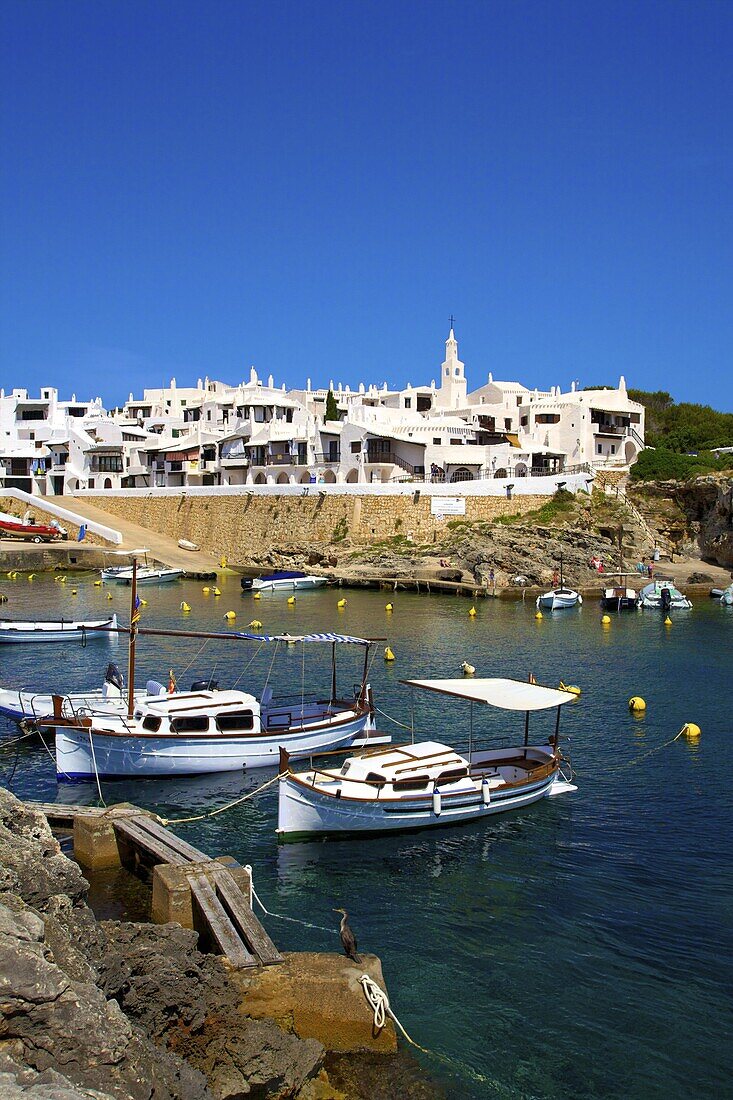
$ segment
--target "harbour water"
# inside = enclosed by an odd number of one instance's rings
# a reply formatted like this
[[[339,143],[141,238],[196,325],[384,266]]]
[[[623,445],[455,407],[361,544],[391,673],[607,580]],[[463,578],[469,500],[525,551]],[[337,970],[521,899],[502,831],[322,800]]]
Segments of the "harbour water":
[[[204,596],[200,582],[146,588],[142,624],[226,631],[225,611],[237,611],[236,630],[259,618],[266,632],[329,630],[388,638],[397,660],[387,665],[378,646],[371,677],[378,707],[423,735],[461,743],[468,725],[468,705],[435,697],[415,698],[398,682],[405,677],[458,676],[464,659],[476,666],[477,675],[535,676],[540,684],[578,683],[581,700],[564,708],[562,731],[580,790],[483,824],[366,840],[277,845],[275,788],[217,817],[179,828],[182,835],[211,853],[226,852],[252,865],[257,892],[271,911],[334,930],[334,935],[287,920],[263,918],[282,949],[336,950],[336,906],[347,907],[361,947],[381,955],[394,1009],[414,1038],[446,1058],[418,1057],[450,1097],[705,1097],[730,1093],[733,1053],[729,1039],[733,983],[733,866],[733,795],[724,752],[732,744],[733,610],[700,599],[692,611],[674,614],[671,628],[655,612],[623,613],[603,628],[598,607],[589,597],[582,609],[535,617],[532,602],[479,601],[474,619],[464,598],[325,589],[300,595],[293,607],[282,594],[254,601],[233,578],[220,583],[222,597]],[[268,675],[274,689],[295,693],[329,685],[328,647],[289,647],[173,639],[140,639],[138,678],[166,681],[172,667],[181,688],[212,673],[221,684],[259,691]],[[65,690],[100,684],[110,659],[125,667],[126,642],[0,647],[0,685]],[[125,622],[129,589],[94,587],[92,577],[65,584],[42,577],[2,581],[8,617],[98,617],[114,608]],[[182,780],[104,783],[106,802],[129,800],[172,817],[202,813],[259,785],[268,773]],[[42,745],[25,743],[2,752],[0,782],[22,797],[94,802],[94,785],[56,786],[52,761]],[[474,728],[482,737],[521,742],[523,718],[474,708]],[[340,682],[349,687],[359,679],[359,654],[344,646],[339,662]],[[687,720],[702,727],[699,743],[669,742]],[[640,694],[648,705],[642,720],[629,715],[627,701]],[[2,722],[0,736],[10,739],[16,728]],[[380,727],[405,734],[380,714]],[[184,598],[194,610],[185,616],[178,607]]]

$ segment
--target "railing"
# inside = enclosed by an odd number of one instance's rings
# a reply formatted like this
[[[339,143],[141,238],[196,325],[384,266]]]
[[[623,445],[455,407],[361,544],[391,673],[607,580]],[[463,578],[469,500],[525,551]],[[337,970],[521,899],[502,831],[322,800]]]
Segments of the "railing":
[[[265,460],[265,465],[274,465],[278,466],[283,465],[290,465],[294,464],[294,456],[287,454],[267,454],[264,456]]]
[[[424,476],[424,466],[414,466],[396,453],[391,451],[368,451],[366,459],[367,464],[380,465],[396,465],[411,475],[417,475]]]
[[[340,450],[333,453],[318,453],[314,454],[314,463],[317,465],[322,465],[337,464],[341,461]]]

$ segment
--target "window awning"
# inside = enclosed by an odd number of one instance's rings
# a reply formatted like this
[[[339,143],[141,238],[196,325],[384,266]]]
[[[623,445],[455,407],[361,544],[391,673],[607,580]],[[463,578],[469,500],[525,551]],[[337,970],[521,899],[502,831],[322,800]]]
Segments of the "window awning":
[[[407,685],[490,705],[502,709],[512,711],[537,711],[552,708],[575,700],[576,696],[568,692],[516,680],[500,678],[485,678],[468,681],[461,679],[405,680],[399,681]]]

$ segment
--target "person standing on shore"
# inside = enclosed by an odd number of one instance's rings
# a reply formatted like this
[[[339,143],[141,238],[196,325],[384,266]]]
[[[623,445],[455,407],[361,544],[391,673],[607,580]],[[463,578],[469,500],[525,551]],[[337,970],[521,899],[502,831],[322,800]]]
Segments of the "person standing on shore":
[[[490,588],[491,588],[492,596],[495,596],[496,592],[495,573],[493,567],[489,571],[488,577]]]

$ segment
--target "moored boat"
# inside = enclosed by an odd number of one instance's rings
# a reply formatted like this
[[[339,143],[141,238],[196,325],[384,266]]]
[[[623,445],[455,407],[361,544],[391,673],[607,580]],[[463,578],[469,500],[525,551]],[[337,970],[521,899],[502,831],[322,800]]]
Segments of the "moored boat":
[[[128,705],[127,699],[123,694],[123,677],[117,665],[111,662],[107,667],[103,687],[61,694],[53,693],[47,690],[34,691],[0,688],[0,715],[19,723],[25,721],[36,722],[45,716],[52,715],[56,707],[66,719],[73,719],[75,715],[94,713],[125,713]],[[137,691],[134,696],[136,702],[153,693],[153,682],[149,681],[145,690]],[[154,685],[162,692],[166,689],[161,685]],[[59,701],[54,703],[54,697]]]
[[[137,574],[137,584],[165,583],[176,580],[184,575],[184,570],[160,566],[145,566],[138,569]],[[132,568],[124,566],[112,567],[102,570],[102,580],[108,583],[118,583],[128,585],[132,584]]]
[[[635,610],[637,606],[638,594],[636,590],[630,587],[622,586],[613,586],[602,589],[601,606],[603,610],[612,611],[631,610]]]
[[[571,608],[583,604],[582,596],[576,591],[564,585],[563,568],[563,559],[560,555],[559,566],[559,585],[536,598],[536,606],[538,610],[555,610]]]
[[[672,610],[686,610],[692,608],[692,602],[676,588],[672,582],[662,579],[655,579],[641,589],[638,598],[638,604],[640,608],[661,610],[666,613]]]
[[[186,550],[190,552],[196,552],[200,551],[200,546],[196,543],[192,541],[187,539],[182,538],[178,540],[178,544],[179,548]]]
[[[577,789],[562,771],[563,759],[558,746],[560,707],[576,698],[573,693],[500,678],[475,680],[468,684],[463,680],[406,680],[407,685],[508,710],[525,712],[524,745],[504,749],[474,750],[470,741],[468,751],[459,753],[444,743],[432,741],[394,746],[350,757],[338,767],[295,772],[286,764],[279,785],[278,837],[285,842],[320,835],[338,835],[421,829],[471,821],[525,806],[542,798]],[[551,708],[558,710],[553,736],[545,743],[529,744],[529,714]]]
[[[252,578],[245,577],[241,578],[241,586],[244,591],[266,592],[271,591],[293,591],[321,587],[327,585],[327,578],[319,576],[306,574],[300,571],[279,571],[262,577]]]
[[[114,615],[109,619],[88,621],[42,620],[31,621],[11,620],[0,620],[0,644],[55,642],[79,640],[85,644],[94,639],[116,638],[117,619]]]

